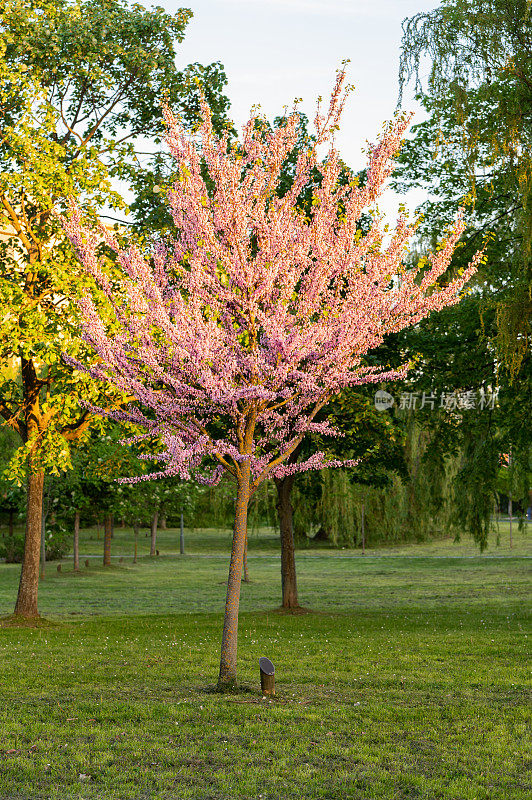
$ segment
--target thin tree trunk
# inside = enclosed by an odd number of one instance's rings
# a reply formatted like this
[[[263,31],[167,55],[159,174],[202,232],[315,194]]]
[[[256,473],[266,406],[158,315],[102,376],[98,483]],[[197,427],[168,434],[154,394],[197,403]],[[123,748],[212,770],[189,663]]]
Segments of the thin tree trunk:
[[[113,514],[106,514],[104,518],[104,545],[103,566],[111,566],[111,542],[113,522]]]
[[[101,525],[99,517],[96,521],[96,525],[97,539],[98,541],[100,539],[101,529]]]
[[[299,607],[297,587],[297,580],[295,558],[295,548],[293,528],[293,508],[291,502],[291,492],[295,477],[291,475],[280,479],[275,479],[277,491],[277,508],[279,517],[281,546],[281,571],[282,593],[282,608],[290,609]]]
[[[158,516],[158,510],[156,510],[153,515],[151,523],[151,535],[150,552],[150,556],[156,556],[156,540],[157,536]]]
[[[510,492],[509,499],[508,507],[509,513],[509,523],[510,529],[509,527],[510,541],[510,548],[513,549],[512,525],[513,507],[512,496]]]
[[[240,466],[240,475],[237,482],[237,493],[232,548],[227,589],[221,651],[221,656],[218,683],[218,688],[222,690],[237,685],[237,654],[239,602],[244,552],[247,533],[247,518],[250,487],[250,466],[249,461],[241,461]]]
[[[181,511],[180,520],[180,554],[183,555],[185,554],[185,550],[184,529],[184,523],[183,514]]]
[[[362,546],[362,554],[365,554],[365,505],[363,501],[361,511],[361,526]]]
[[[42,514],[41,533],[41,556],[40,577],[41,581],[45,579],[46,563],[46,518],[44,510]]]
[[[8,520],[8,542],[6,548],[7,562],[12,562],[14,559],[15,546],[14,545],[14,514],[13,510],[10,510]]]
[[[75,512],[74,525],[73,554],[74,564],[74,571],[79,571],[80,567],[79,562],[79,539],[80,517],[80,512],[77,508]]]
[[[248,583],[250,582],[248,570],[247,549],[248,551],[248,539],[246,534],[243,558],[243,578],[242,578],[244,582]]]
[[[41,536],[44,475],[43,471],[36,473],[30,473],[27,486],[27,500],[25,546],[17,599],[14,612],[16,616],[27,618],[34,618],[39,616],[37,603],[38,593],[39,568]]]
[[[137,549],[138,539],[139,529],[139,525],[137,520],[135,520],[133,528],[134,530],[134,556],[133,563],[137,563]]]

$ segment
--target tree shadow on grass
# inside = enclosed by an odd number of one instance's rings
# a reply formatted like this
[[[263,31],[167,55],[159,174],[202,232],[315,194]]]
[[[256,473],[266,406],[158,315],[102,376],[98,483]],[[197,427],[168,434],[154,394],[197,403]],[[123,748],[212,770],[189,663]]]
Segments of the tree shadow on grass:
[[[296,606],[298,607],[289,608],[279,607],[272,609],[271,613],[275,613],[281,615],[295,615],[314,614],[318,614],[323,613],[303,606]]]
[[[227,695],[257,695],[257,689],[246,684],[228,684],[223,687],[219,687],[218,685],[213,684],[211,685],[197,687],[197,691],[204,694]]]
[[[25,628],[54,628],[59,626],[59,623],[39,616],[28,618],[13,614],[0,617],[0,628],[16,628],[20,629]]]

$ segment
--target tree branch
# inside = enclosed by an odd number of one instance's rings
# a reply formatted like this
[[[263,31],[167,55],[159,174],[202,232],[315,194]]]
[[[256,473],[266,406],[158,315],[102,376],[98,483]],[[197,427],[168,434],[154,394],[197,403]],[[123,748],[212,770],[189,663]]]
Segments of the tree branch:
[[[11,205],[4,193],[1,197],[2,204],[6,210],[15,230],[15,231],[29,253],[33,249],[30,241],[26,235],[19,220],[18,216]]]

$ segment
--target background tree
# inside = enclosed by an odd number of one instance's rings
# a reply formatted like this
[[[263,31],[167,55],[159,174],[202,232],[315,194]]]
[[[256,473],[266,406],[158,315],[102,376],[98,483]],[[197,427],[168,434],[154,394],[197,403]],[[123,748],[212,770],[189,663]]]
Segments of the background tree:
[[[420,67],[422,60],[429,56],[431,63],[424,100],[431,114],[430,122],[418,129],[426,134],[427,128],[433,133],[426,138],[439,153],[438,164],[433,165],[447,177],[442,199],[449,190],[449,178],[454,188],[466,188],[474,200],[480,190],[480,215],[486,230],[491,230],[489,223],[500,221],[502,211],[506,216],[506,230],[513,233],[513,259],[505,261],[507,288],[503,295],[496,298],[498,337],[498,349],[512,375],[517,374],[521,361],[528,349],[532,311],[531,285],[532,225],[532,7],[530,0],[443,0],[440,6],[432,11],[418,14],[404,21],[400,75],[400,91],[407,80],[414,75],[419,93],[423,92]]]
[[[175,44],[181,41],[191,12],[182,8],[172,17],[159,8],[149,10],[117,0],[47,0],[43,2],[7,0],[0,11],[0,100],[3,122],[0,144],[0,204],[1,252],[0,301],[5,310],[0,329],[0,358],[11,369],[0,374],[0,415],[23,439],[13,463],[13,474],[27,478],[26,546],[15,613],[25,617],[38,616],[37,590],[43,480],[45,472],[69,467],[69,443],[86,433],[91,415],[80,406],[80,398],[102,405],[120,403],[120,397],[110,389],[103,398],[87,375],[66,366],[60,355],[65,348],[83,362],[87,348],[79,338],[79,317],[73,300],[83,289],[83,279],[68,242],[51,211],[68,195],[77,196],[87,213],[94,217],[114,208],[127,210],[112,181],[129,178],[145,136],[157,139],[162,129],[160,98],[167,95],[189,125],[197,113],[198,82],[208,77],[202,88],[220,115],[228,103],[220,92],[226,79],[219,64],[206,69],[195,64],[180,73],[175,67]]]
[[[96,232],[83,225],[79,208],[72,202],[70,219],[62,221],[85,268],[112,302],[120,332],[109,332],[90,296],[80,300],[85,335],[100,359],[90,370],[91,375],[136,395],[140,407],[107,415],[145,427],[148,435],[159,436],[165,445],[160,474],[217,482],[225,469],[237,480],[234,532],[225,611],[219,679],[219,688],[236,683],[237,626],[242,565],[247,535],[248,501],[264,480],[300,471],[353,463],[327,460],[323,452],[315,453],[303,463],[285,464],[307,433],[338,434],[329,424],[315,422],[316,414],[344,387],[395,378],[405,372],[362,365],[366,352],[381,344],[386,334],[403,329],[435,310],[458,301],[460,291],[476,269],[474,264],[443,289],[435,285],[447,267],[464,225],[459,220],[425,271],[402,269],[402,255],[414,229],[402,217],[386,246],[378,216],[365,236],[356,227],[363,209],[375,201],[393,170],[393,160],[408,121],[397,117],[370,152],[366,186],[338,185],[341,165],[333,145],[321,166],[322,184],[315,192],[311,219],[299,211],[296,199],[318,162],[317,146],[332,140],[345,98],[340,92],[345,75],[340,71],[327,114],[316,112],[316,145],[298,156],[297,179],[281,200],[275,190],[283,162],[297,140],[299,117],[295,114],[271,136],[262,137],[254,118],[244,127],[242,148],[228,146],[228,134],[217,140],[207,105],[202,104],[201,151],[210,180],[210,190],[205,183],[199,150],[167,107],[168,143],[180,169],[170,197],[176,237],[144,254],[135,244],[123,249],[102,224]],[[101,239],[115,252],[123,273],[118,292],[97,256]],[[196,471],[205,457],[214,467],[209,479]]]
[[[281,607],[285,609],[299,609],[295,552],[292,493],[297,477],[297,472],[273,479],[277,494],[276,505],[280,535],[281,551]],[[298,157],[315,144],[315,136],[308,132],[308,118],[303,114],[299,114],[298,134],[292,151],[288,153],[282,165],[276,189],[277,195],[282,199],[298,179]],[[296,203],[298,210],[308,218],[312,216],[315,192],[321,185],[323,177],[317,164],[309,172],[308,179],[305,185],[301,187]],[[338,177],[339,186],[354,185],[363,185],[367,175],[364,170],[357,175],[344,163],[340,162],[341,166]],[[308,440],[299,445],[290,455],[287,463],[294,464],[309,457],[312,446]],[[370,217],[363,213],[357,223],[357,230],[365,231],[369,229]],[[274,129],[286,125],[287,121],[286,115],[274,119]],[[264,135],[271,132],[271,128],[263,120],[256,123]],[[338,205],[338,215],[345,212],[344,206],[341,201]],[[323,421],[327,416],[321,411],[318,415],[319,421]]]
[[[421,207],[424,215],[414,260],[423,256],[442,227],[451,217],[457,202],[469,202],[472,208],[462,246],[456,253],[452,265],[457,270],[464,266],[480,241],[488,239],[487,258],[477,279],[475,290],[461,306],[441,311],[402,337],[402,345],[419,356],[415,384],[405,388],[436,393],[473,391],[478,397],[498,388],[499,398],[493,409],[459,410],[457,414],[436,413],[424,418],[433,453],[440,453],[440,464],[459,453],[459,467],[454,480],[454,530],[468,530],[482,547],[486,546],[496,492],[500,453],[511,449],[524,472],[529,462],[530,436],[526,419],[532,406],[530,357],[532,297],[531,251],[532,231],[531,181],[532,31],[529,2],[504,0],[446,0],[436,10],[405,19],[402,52],[401,83],[413,76],[430,118],[413,128],[413,135],[401,153],[395,188],[427,187],[432,198]],[[425,86],[421,80],[420,61],[428,56],[432,65]]]

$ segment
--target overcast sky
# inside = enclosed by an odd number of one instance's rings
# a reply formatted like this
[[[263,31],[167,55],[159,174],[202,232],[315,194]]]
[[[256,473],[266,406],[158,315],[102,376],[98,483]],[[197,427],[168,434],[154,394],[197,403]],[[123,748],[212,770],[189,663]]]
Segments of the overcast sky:
[[[158,0],[157,4],[173,14],[181,6],[190,7],[194,15],[188,27],[185,40],[178,48],[178,67],[197,61],[204,64],[219,60],[224,66],[228,79],[227,93],[231,102],[231,115],[238,127],[248,118],[251,107],[257,103],[271,120],[297,97],[304,98],[300,108],[312,119],[317,95],[330,95],[336,72],[343,59],[350,59],[348,80],[356,86],[345,109],[337,142],[343,159],[356,170],[366,163],[362,152],[366,141],[375,139],[384,122],[393,115],[397,100],[401,23],[405,17],[438,7],[438,0],[278,0],[194,0],[180,3],[173,0]],[[422,118],[411,87],[405,93],[403,108],[417,111],[417,120]],[[391,214],[396,204],[390,196],[380,208]],[[420,202],[423,196],[416,193],[409,205]]]

